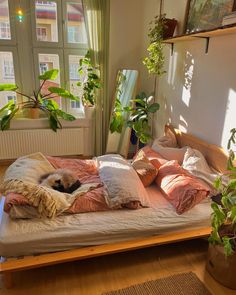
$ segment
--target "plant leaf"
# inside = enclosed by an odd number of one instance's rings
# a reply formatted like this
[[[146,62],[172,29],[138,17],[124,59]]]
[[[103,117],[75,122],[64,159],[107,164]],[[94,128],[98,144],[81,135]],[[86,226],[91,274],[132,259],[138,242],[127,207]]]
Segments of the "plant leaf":
[[[234,252],[232,248],[231,241],[230,243],[231,239],[228,237],[226,236],[222,238],[223,243],[224,247],[224,252],[226,256],[229,256],[233,254]]]
[[[160,105],[158,103],[155,103],[151,104],[148,108],[148,112],[153,113],[155,113],[158,109],[159,111]]]
[[[62,97],[65,98],[66,98],[76,101],[80,101],[79,98],[75,97],[73,94],[66,90],[62,88],[56,87],[49,87],[48,90],[53,93],[56,94],[57,94]]]
[[[14,91],[18,89],[18,86],[14,84],[0,84],[0,91]]]
[[[57,112],[57,115],[65,120],[69,121],[73,121],[77,119],[72,115],[65,112],[59,109],[55,112]]]
[[[59,70],[57,69],[53,69],[48,71],[47,71],[43,74],[38,77],[41,80],[55,80],[58,76]]]

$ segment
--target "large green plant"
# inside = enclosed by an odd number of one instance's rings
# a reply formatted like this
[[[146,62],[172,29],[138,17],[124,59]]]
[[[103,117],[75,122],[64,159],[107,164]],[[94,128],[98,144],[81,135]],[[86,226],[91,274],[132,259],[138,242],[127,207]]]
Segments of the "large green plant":
[[[58,131],[56,130],[62,127],[59,117],[65,120],[72,121],[76,119],[74,116],[65,112],[60,109],[58,103],[52,99],[59,96],[64,98],[76,101],[80,100],[64,88],[56,87],[48,87],[47,89],[48,93],[44,94],[42,91],[43,87],[48,80],[53,80],[57,79],[59,72],[56,68],[51,70],[46,72],[38,77],[40,81],[42,81],[40,86],[38,90],[34,91],[32,95],[27,95],[18,91],[18,86],[11,84],[4,84],[0,85],[0,91],[13,91],[24,98],[23,102],[19,103],[16,103],[12,100],[1,109],[0,108],[1,124],[1,130],[5,130],[10,128],[10,122],[20,110],[33,108],[37,108],[45,113],[49,120],[50,128],[54,131]]]
[[[80,82],[77,83],[78,86],[82,86],[83,92],[82,97],[82,101],[85,106],[91,106],[95,105],[96,101],[96,89],[100,89],[102,86],[100,78],[98,74],[98,69],[92,65],[91,56],[90,51],[87,51],[86,56],[85,54],[84,58],[80,59],[80,66],[78,71],[79,73],[80,78]]]
[[[232,255],[236,250],[236,167],[234,163],[235,157],[234,151],[230,150],[232,143],[235,144],[236,140],[236,128],[231,130],[231,135],[228,143],[229,155],[227,166],[227,171],[223,176],[216,179],[215,184],[216,189],[221,193],[221,200],[220,204],[213,202],[212,205],[213,212],[212,215],[212,232],[210,237],[209,242],[216,245],[222,245],[226,256]]]
[[[147,143],[151,138],[151,127],[149,124],[149,115],[155,113],[159,108],[159,103],[153,103],[153,97],[151,96],[148,97],[143,91],[140,95],[139,93],[134,100],[131,100],[131,105],[126,107],[122,107],[122,105],[118,98],[116,101],[115,109],[112,115],[112,118],[110,126],[110,130],[112,133],[115,132],[121,133],[123,129],[124,125],[126,125],[134,130],[137,137],[142,143]]]

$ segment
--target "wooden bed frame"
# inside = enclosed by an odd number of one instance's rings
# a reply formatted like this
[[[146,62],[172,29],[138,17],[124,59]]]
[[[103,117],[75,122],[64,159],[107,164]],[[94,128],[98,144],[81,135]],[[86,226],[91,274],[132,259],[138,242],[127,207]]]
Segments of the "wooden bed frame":
[[[6,288],[12,287],[12,273],[18,271],[42,267],[44,266],[62,263],[76,260],[80,260],[94,257],[104,255],[127,251],[149,247],[192,239],[209,236],[211,230],[210,226],[202,228],[180,232],[176,233],[176,232],[145,238],[128,241],[109,244],[89,247],[85,247],[77,249],[33,256],[27,256],[19,258],[2,259],[0,262],[0,273],[3,277],[3,281]],[[166,125],[165,128],[166,132],[169,129],[176,134],[178,145],[181,147],[188,145],[201,151],[211,166],[217,170],[222,172],[225,170],[227,159],[227,155],[222,148],[215,145],[209,144],[192,135],[184,133],[177,129],[174,129],[171,125]]]

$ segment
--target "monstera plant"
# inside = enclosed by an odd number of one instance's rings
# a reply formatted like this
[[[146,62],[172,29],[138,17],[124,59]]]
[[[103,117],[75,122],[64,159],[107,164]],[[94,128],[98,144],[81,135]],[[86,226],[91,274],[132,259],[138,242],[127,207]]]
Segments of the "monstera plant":
[[[56,80],[60,71],[56,69],[53,69],[46,72],[38,77],[41,82],[40,87],[30,95],[25,94],[20,92],[17,85],[9,84],[4,84],[0,85],[0,91],[12,91],[19,95],[23,98],[22,102],[16,103],[12,100],[3,107],[0,111],[1,125],[0,124],[1,130],[5,130],[10,128],[10,123],[17,113],[25,109],[39,109],[48,117],[49,121],[50,128],[54,131],[63,127],[59,119],[61,118],[68,121],[72,121],[76,119],[73,115],[67,113],[61,110],[59,105],[54,99],[60,97],[71,100],[78,101],[80,100],[67,90],[63,88],[50,86],[45,88],[46,82],[49,81]]]

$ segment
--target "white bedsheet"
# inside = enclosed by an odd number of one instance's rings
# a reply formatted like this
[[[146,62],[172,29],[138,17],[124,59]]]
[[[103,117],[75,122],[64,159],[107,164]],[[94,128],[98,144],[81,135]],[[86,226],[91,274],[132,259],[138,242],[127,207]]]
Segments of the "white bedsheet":
[[[0,211],[1,220],[0,231],[0,256],[8,257],[13,256],[30,255],[38,253],[52,252],[66,250],[85,246],[105,244],[166,233],[198,228],[210,225],[210,215],[211,213],[210,200],[205,200],[186,213],[179,215],[175,212],[171,204],[166,201],[155,185],[147,188],[147,190],[152,206],[151,208],[145,208],[137,210],[130,210],[126,209],[103,212],[77,214],[57,217],[53,220],[45,219],[17,220],[11,220],[5,212]]]

